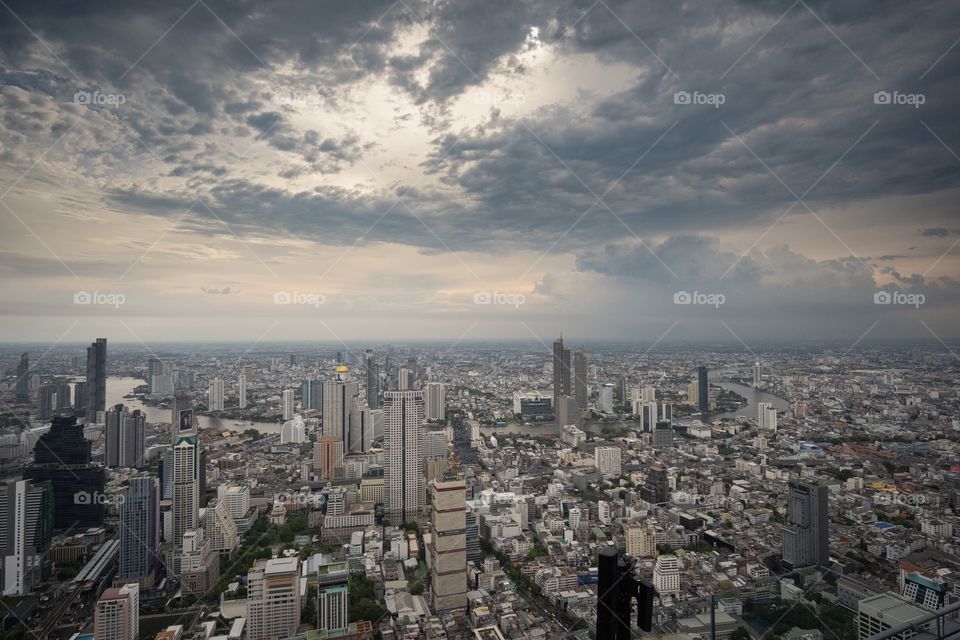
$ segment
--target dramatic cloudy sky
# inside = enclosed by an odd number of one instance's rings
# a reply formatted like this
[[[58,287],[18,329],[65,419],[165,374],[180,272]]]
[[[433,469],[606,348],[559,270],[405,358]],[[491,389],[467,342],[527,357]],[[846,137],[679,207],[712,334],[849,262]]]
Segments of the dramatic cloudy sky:
[[[552,338],[557,332],[589,338],[769,340],[832,339],[853,345],[858,339],[960,337],[960,183],[960,16],[953,2],[887,0],[597,1],[256,1],[0,0],[0,340],[83,340],[102,334],[116,341],[199,340]],[[693,304],[674,304],[677,292],[698,293]]]

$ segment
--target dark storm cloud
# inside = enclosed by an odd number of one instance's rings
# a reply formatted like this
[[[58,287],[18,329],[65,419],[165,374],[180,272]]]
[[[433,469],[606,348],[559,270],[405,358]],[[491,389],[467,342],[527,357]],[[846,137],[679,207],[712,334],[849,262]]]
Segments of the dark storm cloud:
[[[65,96],[79,82],[130,93],[128,103],[116,117],[168,165],[163,174],[193,180],[181,188],[135,183],[113,190],[110,201],[154,214],[179,215],[199,197],[222,218],[242,231],[284,231],[324,242],[353,242],[375,223],[399,193],[447,247],[498,250],[548,246],[568,230],[557,250],[581,250],[622,238],[768,224],[815,182],[805,200],[814,209],[883,196],[926,193],[958,184],[960,164],[941,143],[960,146],[960,125],[955,118],[960,57],[956,50],[930,68],[954,41],[959,19],[946,3],[825,2],[791,5],[790,1],[705,3],[585,2],[406,3],[376,2],[212,2],[179,6],[168,3],[19,1],[8,5],[54,48],[70,70],[51,59],[49,69],[29,69],[45,51],[8,11],[0,11],[0,57],[6,84],[31,94]],[[428,188],[358,197],[348,189],[286,190],[236,172],[234,155],[211,138],[214,131],[263,140],[291,160],[272,174],[288,177],[334,173],[363,159],[363,132],[332,133],[299,127],[275,99],[300,84],[324,90],[323,99],[336,101],[340,83],[385,76],[424,107],[422,117],[440,130],[423,170],[438,175],[450,192]],[[496,70],[524,77],[517,56],[527,47],[532,26],[559,56],[592,53],[605,63],[628,64],[637,71],[618,91],[596,103],[551,105],[519,117],[492,111],[487,122],[468,129],[444,112],[452,100]],[[4,127],[21,135],[53,129],[57,115],[19,94],[3,90]],[[401,205],[363,238],[408,243],[433,250],[442,245]],[[875,91],[924,94],[923,108],[874,103]],[[399,35],[412,26],[424,28],[427,39],[402,56],[390,52]],[[724,94],[722,107],[675,104],[677,91]],[[272,79],[269,92],[250,80],[256,73]],[[209,176],[227,179],[212,191],[191,192],[192,187],[216,185]],[[286,64],[298,71],[294,80],[274,72]],[[597,203],[596,199],[629,170],[629,174]],[[155,48],[147,49],[176,22]],[[792,213],[808,215],[802,203]]]

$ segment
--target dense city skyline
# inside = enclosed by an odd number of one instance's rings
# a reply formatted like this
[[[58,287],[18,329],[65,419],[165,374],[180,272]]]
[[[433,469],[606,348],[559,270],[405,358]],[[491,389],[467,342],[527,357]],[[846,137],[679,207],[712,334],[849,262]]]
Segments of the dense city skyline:
[[[960,228],[955,209],[960,172],[955,15],[948,3],[723,2],[709,7],[569,0],[557,3],[482,3],[374,2],[327,6],[287,1],[264,11],[249,3],[101,3],[70,9],[43,2],[7,1],[0,12],[0,221],[4,341],[51,341],[107,333],[118,341],[302,339],[549,338],[559,330],[588,337],[769,340],[876,337],[955,340],[960,312]]]

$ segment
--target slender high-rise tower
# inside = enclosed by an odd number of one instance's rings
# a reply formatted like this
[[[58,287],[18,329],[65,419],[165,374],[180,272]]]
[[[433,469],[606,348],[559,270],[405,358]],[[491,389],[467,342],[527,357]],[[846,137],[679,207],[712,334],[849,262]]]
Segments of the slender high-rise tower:
[[[173,542],[179,544],[185,531],[197,528],[199,519],[200,485],[200,456],[198,435],[190,396],[186,394],[178,394],[174,399],[171,420],[172,438],[171,442],[173,471],[172,475],[173,489],[173,502],[172,506],[173,522]]]
[[[588,405],[587,366],[586,349],[582,346],[574,354],[574,393],[577,406],[580,411],[586,410]]]
[[[159,511],[159,481],[147,473],[131,478],[123,493],[123,502],[119,505],[120,517],[119,523],[120,541],[119,570],[118,577],[123,582],[137,581],[144,589],[152,587],[159,564],[160,516]]]
[[[709,412],[709,390],[708,371],[706,366],[700,366],[698,369],[698,408],[701,413],[705,413]]]
[[[420,515],[424,499],[423,457],[420,450],[420,434],[424,417],[424,400],[422,391],[389,391],[384,394],[384,411],[385,415],[384,438],[385,479],[384,506],[388,516],[396,524],[417,520]]]
[[[86,389],[87,397],[85,405],[87,422],[96,422],[98,412],[105,411],[106,407],[106,378],[107,338],[98,338],[87,350]]]
[[[466,492],[464,480],[460,478],[452,478],[447,480],[436,480],[431,485],[432,508],[431,515],[431,541],[427,550],[431,558],[431,581],[434,611],[465,608],[467,603]]]
[[[571,394],[571,373],[570,350],[564,347],[562,335],[553,343],[553,406],[555,414],[559,416],[561,412],[559,409],[562,398]]]
[[[372,349],[367,349],[365,353],[366,394],[367,406],[372,409],[377,409],[380,407],[379,388],[379,373],[377,364],[374,353]]]
[[[347,378],[349,368],[345,365],[337,365],[335,379],[323,382],[323,409],[322,413],[323,435],[335,436],[340,438],[344,444],[344,453],[359,450],[360,442],[350,442],[350,419],[359,394],[359,382]]]
[[[829,567],[829,531],[828,508],[828,489],[825,485],[801,480],[789,480],[788,509],[788,523],[783,529],[782,551],[783,563],[791,568],[810,566]]]
[[[23,352],[20,357],[17,368],[16,389],[16,403],[25,403],[29,402],[29,352]]]

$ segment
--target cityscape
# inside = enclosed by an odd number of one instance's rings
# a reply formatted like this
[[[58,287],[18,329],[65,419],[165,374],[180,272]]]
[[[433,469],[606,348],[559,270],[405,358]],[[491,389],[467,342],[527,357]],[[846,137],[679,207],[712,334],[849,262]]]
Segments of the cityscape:
[[[215,0],[66,3],[49,0],[0,1],[0,640],[943,640],[960,636],[960,99],[960,16],[955,3],[791,0],[667,3],[648,0],[365,0],[353,2]]]

